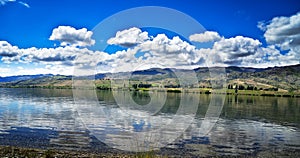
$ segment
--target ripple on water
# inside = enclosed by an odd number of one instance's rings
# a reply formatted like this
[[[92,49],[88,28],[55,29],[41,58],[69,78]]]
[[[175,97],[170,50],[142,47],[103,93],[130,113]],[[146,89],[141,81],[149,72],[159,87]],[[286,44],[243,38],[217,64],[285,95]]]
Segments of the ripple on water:
[[[12,145],[39,148],[51,148],[73,150],[97,150],[105,146],[86,130],[85,126],[81,121],[76,111],[71,93],[66,91],[42,90],[37,91],[31,90],[1,89],[0,98],[0,145]],[[199,133],[203,118],[196,118],[195,121],[187,131],[182,134],[174,143],[170,143],[167,147],[172,152],[171,148],[178,149],[177,152],[184,151],[196,155],[210,156],[235,155],[263,155],[267,152],[278,151],[290,151],[299,152],[300,148],[300,131],[295,121],[287,122],[285,119],[281,124],[276,120],[262,119],[259,111],[252,110],[251,115],[260,115],[251,118],[229,117],[230,112],[234,113],[236,110],[228,109],[229,105],[225,105],[224,110],[228,116],[220,118],[211,132],[204,136]],[[96,120],[95,132],[104,138],[109,139],[112,137],[120,139],[129,139],[125,133],[134,131],[135,129],[133,124],[122,125],[118,120],[125,120],[121,114],[115,123],[109,123],[100,119]],[[98,107],[109,112],[113,112],[119,110],[117,105],[111,100],[101,100]],[[173,113],[164,112],[154,116],[154,120],[172,120]],[[159,125],[153,121],[149,128],[143,130],[151,130],[161,125],[165,125],[161,121]],[[140,120],[136,120],[131,122],[138,124]],[[172,134],[172,129],[167,133]],[[147,125],[147,120],[143,123]]]

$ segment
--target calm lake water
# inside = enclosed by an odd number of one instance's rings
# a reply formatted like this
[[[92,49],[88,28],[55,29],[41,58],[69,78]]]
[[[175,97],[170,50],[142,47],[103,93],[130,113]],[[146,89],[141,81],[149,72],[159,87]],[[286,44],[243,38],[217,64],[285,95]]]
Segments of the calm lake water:
[[[300,153],[300,98],[269,97],[253,96],[226,96],[225,103],[219,118],[216,124],[206,136],[199,133],[201,125],[211,100],[211,96],[203,94],[190,94],[168,93],[164,104],[159,111],[155,111],[153,118],[168,122],[177,113],[182,95],[190,95],[187,97],[199,97],[200,103],[195,114],[194,119],[187,129],[175,140],[162,149],[161,152],[179,155],[209,156],[224,155],[245,155],[250,156],[267,155],[271,153],[291,152],[296,153]],[[118,142],[122,142],[128,140],[128,133],[150,131],[157,128],[157,121],[149,120],[135,120],[131,118],[128,120],[126,125],[118,123],[118,119],[121,121],[127,120],[126,115],[119,115],[120,108],[116,103],[113,95],[111,91],[97,91],[99,103],[98,108],[111,116],[117,117],[115,124],[108,121],[97,120],[97,128],[93,129],[89,127],[90,123],[86,123],[84,112],[78,112],[73,97],[72,90],[28,89],[0,89],[0,145],[7,145],[49,149],[59,149],[97,151],[103,152],[108,150],[112,151],[111,146],[117,146]],[[136,103],[143,104],[149,103],[149,95],[137,93],[132,93],[131,96]],[[97,113],[87,111],[86,114],[90,114],[92,119]],[[168,132],[172,135],[172,129]],[[96,132],[100,138],[94,135]],[[119,95],[123,95],[121,91]]]

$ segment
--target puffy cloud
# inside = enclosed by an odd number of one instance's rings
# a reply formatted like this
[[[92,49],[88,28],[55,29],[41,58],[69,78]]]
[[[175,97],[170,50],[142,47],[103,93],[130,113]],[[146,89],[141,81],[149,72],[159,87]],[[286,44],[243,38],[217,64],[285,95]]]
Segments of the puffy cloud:
[[[238,36],[226,39],[215,32],[207,32],[200,34],[195,34],[190,36],[191,41],[206,42],[215,41],[212,48],[198,49],[194,46],[176,36],[172,38],[168,38],[165,34],[159,34],[154,37],[149,37],[147,32],[143,32],[137,28],[132,28],[117,32],[115,37],[108,40],[107,43],[112,44],[116,44],[128,47],[126,50],[118,51],[113,54],[109,54],[105,52],[93,51],[86,48],[74,47],[75,46],[85,46],[91,43],[91,38],[92,32],[86,30],[77,30],[71,27],[63,26],[54,29],[50,39],[61,40],[63,47],[51,48],[34,48],[36,47],[21,49],[12,45],[5,41],[0,41],[0,52],[1,60],[7,63],[16,61],[19,62],[41,65],[46,67],[33,69],[18,69],[13,73],[27,74],[41,72],[64,74],[73,74],[72,68],[75,67],[83,71],[77,72],[77,75],[81,75],[94,73],[94,68],[97,67],[97,72],[122,72],[146,69],[155,67],[162,68],[175,68],[190,69],[202,66],[227,66],[231,65],[240,66],[269,67],[267,66],[281,66],[299,63],[299,54],[300,48],[295,45],[289,44],[291,48],[290,52],[286,54],[282,54],[275,46],[276,43],[266,47],[262,47],[260,41],[248,37]],[[4,73],[9,73],[7,69],[0,69]],[[91,36],[84,36],[81,34],[88,34],[88,31]],[[266,25],[266,32],[269,30]]]
[[[18,47],[12,46],[7,42],[3,44],[8,48],[4,49],[1,49],[2,51],[8,49],[15,50],[18,54],[14,57],[1,58],[8,62],[13,60],[26,63],[31,62],[50,65],[49,64],[61,65],[69,67],[74,66],[83,70],[83,74],[88,69],[98,66],[98,72],[130,71],[153,67],[168,68],[180,68],[189,69],[201,66],[226,66],[222,63],[224,62],[228,65],[247,65],[247,59],[251,63],[264,63],[258,59],[268,55],[263,55],[263,51],[259,51],[260,42],[250,38],[238,36],[233,38],[227,39],[222,38],[221,40],[215,43],[212,49],[198,49],[194,46],[176,36],[172,38],[168,38],[165,34],[158,34],[158,35],[149,39],[141,40],[133,47],[128,48],[127,50],[119,51],[113,54],[109,54],[105,52],[93,51],[89,50],[86,48],[78,48],[70,46],[54,48],[36,48],[18,49]],[[249,60],[254,58],[257,60]],[[137,30],[135,28],[130,30]]]
[[[134,27],[126,30],[118,31],[115,36],[116,37],[111,38],[106,42],[111,45],[113,44],[118,45],[120,45],[126,47],[131,47],[144,42],[145,41],[149,39],[148,34],[148,32],[143,32],[138,28]]]
[[[267,47],[263,47],[259,48],[257,52],[254,54],[243,58],[241,63],[240,66],[253,67],[259,67],[263,68],[267,67],[282,66],[299,64],[299,59],[298,61],[295,57],[295,54],[289,53],[284,55],[280,53],[280,51],[273,46],[269,46]]]
[[[199,61],[195,61],[195,50],[196,50],[195,46],[191,45],[185,41],[184,41],[177,36],[176,36],[171,39],[170,39],[164,34],[159,34],[151,40],[146,41],[142,43],[136,47],[137,51],[146,52],[147,57],[144,57],[150,62],[149,60],[153,60],[152,62],[160,63],[162,64],[163,63],[166,67],[168,66],[174,68],[185,65],[186,66],[193,63],[197,62]]]
[[[0,41],[1,45],[0,49],[1,55],[5,55],[1,59],[4,63],[8,63],[15,62],[21,64],[28,64],[33,65],[28,68],[22,69],[17,68],[13,70],[13,68],[2,68],[1,71],[0,76],[6,76],[26,74],[45,74],[49,73],[56,74],[71,75],[73,72],[73,66],[76,66],[80,68],[85,69],[94,68],[97,64],[106,62],[110,65],[114,64],[110,62],[113,56],[103,52],[95,51],[88,50],[87,48],[79,48],[68,46],[64,47],[52,48],[39,48],[31,47],[33,48],[20,49],[17,47],[12,45],[5,41]],[[44,65],[48,66],[43,68]],[[17,52],[13,54],[11,52]]]
[[[18,47],[14,46],[13,46],[6,41],[0,41],[0,56],[2,56],[1,60],[6,63],[16,62],[29,63],[33,62],[38,63],[56,63],[66,65],[73,65],[73,61],[77,58],[80,57],[85,54],[90,55],[94,53],[94,52],[85,48],[79,48],[68,46],[64,47],[50,48],[37,48],[33,47],[24,49],[19,49]]]
[[[147,32],[143,32],[139,29],[134,27],[129,29],[117,32],[116,37],[111,38],[106,42],[109,44],[117,44],[122,46],[131,47],[126,50],[116,52],[115,54],[111,54],[108,60],[101,62],[101,64],[106,63],[107,66],[116,71],[131,71],[143,68],[159,67],[164,68],[179,68],[188,67],[192,64],[198,63],[200,59],[199,54],[196,58],[195,46],[189,44],[188,42],[184,41],[177,36],[170,39],[164,34],[159,34],[154,37],[149,38]]]
[[[201,42],[216,41],[212,49],[208,49],[208,53],[203,53],[209,55],[204,57],[202,52],[202,58],[205,58],[206,63],[211,63],[218,64],[225,63],[226,65],[247,66],[260,67],[281,66],[288,65],[299,64],[300,54],[300,13],[299,13],[290,17],[278,17],[274,18],[269,22],[259,22],[258,26],[261,30],[266,31],[264,35],[268,44],[272,44],[266,47],[262,47],[260,41],[246,37],[239,36],[227,39],[223,38],[216,32],[213,37],[208,35],[212,35],[212,32],[208,33],[196,34],[190,36],[191,41]],[[283,55],[274,45],[278,47],[282,50],[289,50],[289,52]],[[213,58],[210,58],[210,55],[213,56]],[[200,51],[197,49],[196,53]]]
[[[264,31],[265,31],[264,36],[268,44],[273,44],[279,47],[283,50],[290,50],[295,52],[300,53],[300,24],[300,13],[296,13],[298,14],[288,17],[276,17],[274,18],[270,21],[266,23],[260,22],[258,23],[258,27]]]
[[[221,40],[221,36],[216,32],[211,31],[207,31],[203,33],[190,35],[189,38],[190,41],[199,42],[213,42]]]
[[[54,29],[51,36],[50,36],[49,40],[55,40],[60,41],[62,46],[70,45],[75,46],[81,46],[81,47],[93,45],[95,44],[95,40],[94,40],[91,38],[93,33],[91,32],[93,31],[87,31],[87,29],[86,28],[78,29],[78,30],[72,27],[68,26],[59,26],[59,27]]]
[[[0,56],[5,57],[13,57],[18,55],[19,53],[19,48],[15,46],[13,46],[9,43],[6,41],[0,41]]]
[[[164,34],[159,34],[151,40],[146,41],[138,46],[137,47],[142,51],[146,52],[148,51],[152,52],[153,56],[155,54],[165,54],[165,55],[173,53],[187,53],[192,52],[195,48],[195,46],[190,45],[190,44],[185,41],[184,41],[177,36],[176,36],[171,39],[170,39]]]
[[[292,52],[285,54],[281,54],[280,50],[276,49],[276,46],[272,45],[266,47],[262,47],[260,41],[246,37],[238,36],[231,38],[227,39],[223,39],[220,41],[215,43],[209,54],[213,54],[213,58],[207,57],[206,63],[213,63],[219,65],[235,66],[254,67],[259,67],[264,68],[266,67],[281,66],[299,64],[299,58],[297,58],[297,53]]]
[[[129,71],[138,70],[144,68],[158,67],[163,68],[187,68],[191,69],[192,63],[197,63],[200,59],[200,57],[196,56],[195,47],[184,41],[177,36],[170,39],[164,34],[158,34],[158,35],[133,47],[123,51],[119,51],[115,54],[112,54],[110,62],[113,63],[111,66],[113,68],[117,71]]]
[[[240,61],[241,63],[242,58],[252,55],[253,55],[257,52],[261,45],[261,43],[257,40],[255,40],[251,38],[241,36],[237,36],[232,38],[227,39],[223,39],[219,41],[214,43],[213,50],[219,53],[223,60],[223,62],[230,64],[238,64]]]
[[[76,66],[76,68],[83,69],[94,69],[97,65],[101,65],[103,67],[98,71],[101,72],[110,72],[111,65],[114,61],[115,58],[111,57],[113,56],[109,54],[104,52],[96,51],[95,52],[88,50],[87,50],[83,53],[78,54],[75,60],[77,62],[74,62],[74,66]],[[103,68],[104,67],[106,68]]]
[[[33,61],[52,62],[64,62],[73,61],[79,54],[84,53],[86,49],[81,49],[73,47],[60,47],[56,48],[44,48],[38,49],[34,48],[26,49],[24,52],[24,54],[27,59],[28,60]]]

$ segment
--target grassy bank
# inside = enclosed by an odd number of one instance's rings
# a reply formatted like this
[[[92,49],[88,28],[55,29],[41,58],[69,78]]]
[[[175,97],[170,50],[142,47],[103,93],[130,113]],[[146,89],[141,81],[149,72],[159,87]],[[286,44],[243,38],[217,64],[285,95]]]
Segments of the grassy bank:
[[[164,155],[156,154],[155,152],[133,153],[129,154],[117,153],[94,153],[83,151],[76,151],[60,150],[52,149],[48,150],[44,149],[37,149],[17,147],[5,146],[0,146],[0,157],[4,157],[11,158],[11,157],[18,158],[74,158],[72,157],[81,158],[157,158],[178,157],[182,157],[182,154],[181,156],[177,155]],[[228,155],[224,157],[257,157],[261,158],[268,157],[299,157],[300,153],[296,151],[288,151],[282,150],[284,151],[263,151],[258,153],[254,155],[244,155],[236,156],[232,155],[232,156]],[[185,157],[223,157],[225,156],[221,156],[213,155],[215,156],[201,155],[186,155]]]
[[[232,89],[226,89],[226,91],[222,90],[214,90],[210,88],[192,88],[188,89],[176,88],[167,88],[163,90],[167,91],[169,93],[190,93],[209,94],[217,94],[236,95],[242,95],[261,96],[265,96],[284,97],[300,97],[300,93],[298,92],[293,92],[277,91],[273,91],[255,90],[238,90],[238,92],[234,92],[236,91]],[[151,90],[156,91],[161,91],[161,89],[140,88],[139,88],[138,88],[134,90],[144,92],[147,92]]]
[[[101,158],[105,157],[124,158],[163,158],[168,156],[157,155],[155,152],[133,153],[115,153],[107,151],[108,152],[95,153],[86,151],[82,151],[78,150],[79,151],[70,150],[66,150],[46,149],[37,149],[20,147],[6,146],[0,146],[0,157],[4,157],[11,158],[11,157],[18,158],[66,158],[74,158],[72,157],[81,158]]]
[[[295,97],[300,98],[300,92],[295,92],[279,91],[275,91],[255,90],[238,90],[238,92],[234,92],[236,91],[232,89],[226,89],[226,93],[224,90],[214,90],[210,88],[191,88],[187,89],[177,88],[166,88],[162,90],[163,89],[147,88],[139,88],[135,89],[131,88],[122,88],[113,90],[120,90],[137,91],[141,92],[156,91],[165,91],[169,93],[193,93],[206,94],[210,94],[214,93],[217,94],[238,95],[244,95],[259,96],[263,96],[284,97]],[[31,88],[50,89],[72,89],[72,86],[8,86],[6,87],[0,87],[1,88]],[[111,90],[111,89],[107,84],[105,85],[99,85],[99,84],[94,87],[98,90]]]

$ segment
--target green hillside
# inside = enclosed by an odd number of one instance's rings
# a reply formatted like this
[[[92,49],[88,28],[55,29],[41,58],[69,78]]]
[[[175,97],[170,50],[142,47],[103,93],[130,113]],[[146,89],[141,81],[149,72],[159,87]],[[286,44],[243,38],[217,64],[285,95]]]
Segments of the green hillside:
[[[229,67],[226,68],[226,73],[228,88],[233,90],[237,87],[239,90],[266,91],[272,91],[287,92],[300,93],[300,65],[295,65],[293,66],[277,67],[261,69],[255,68],[251,68]],[[192,85],[191,88],[199,87],[208,89],[211,88],[211,82],[219,79],[210,77],[210,70],[214,68],[198,68],[194,70],[181,70],[163,69],[155,68],[151,69],[129,73],[109,74],[100,74],[96,75],[95,84],[97,88],[102,89],[111,89],[110,80],[110,76],[115,75],[123,76],[129,74],[131,77],[132,84],[140,84],[140,82],[144,82],[144,84],[152,84],[152,86],[158,86],[159,83],[164,83],[165,86],[171,88],[180,88],[179,82],[175,75],[174,71],[179,71],[185,73],[188,79],[189,73],[197,72],[196,73],[199,83],[196,85]],[[21,80],[8,82],[0,82],[0,87],[19,88],[72,88],[72,79],[70,76],[55,75],[49,76],[25,80]]]

